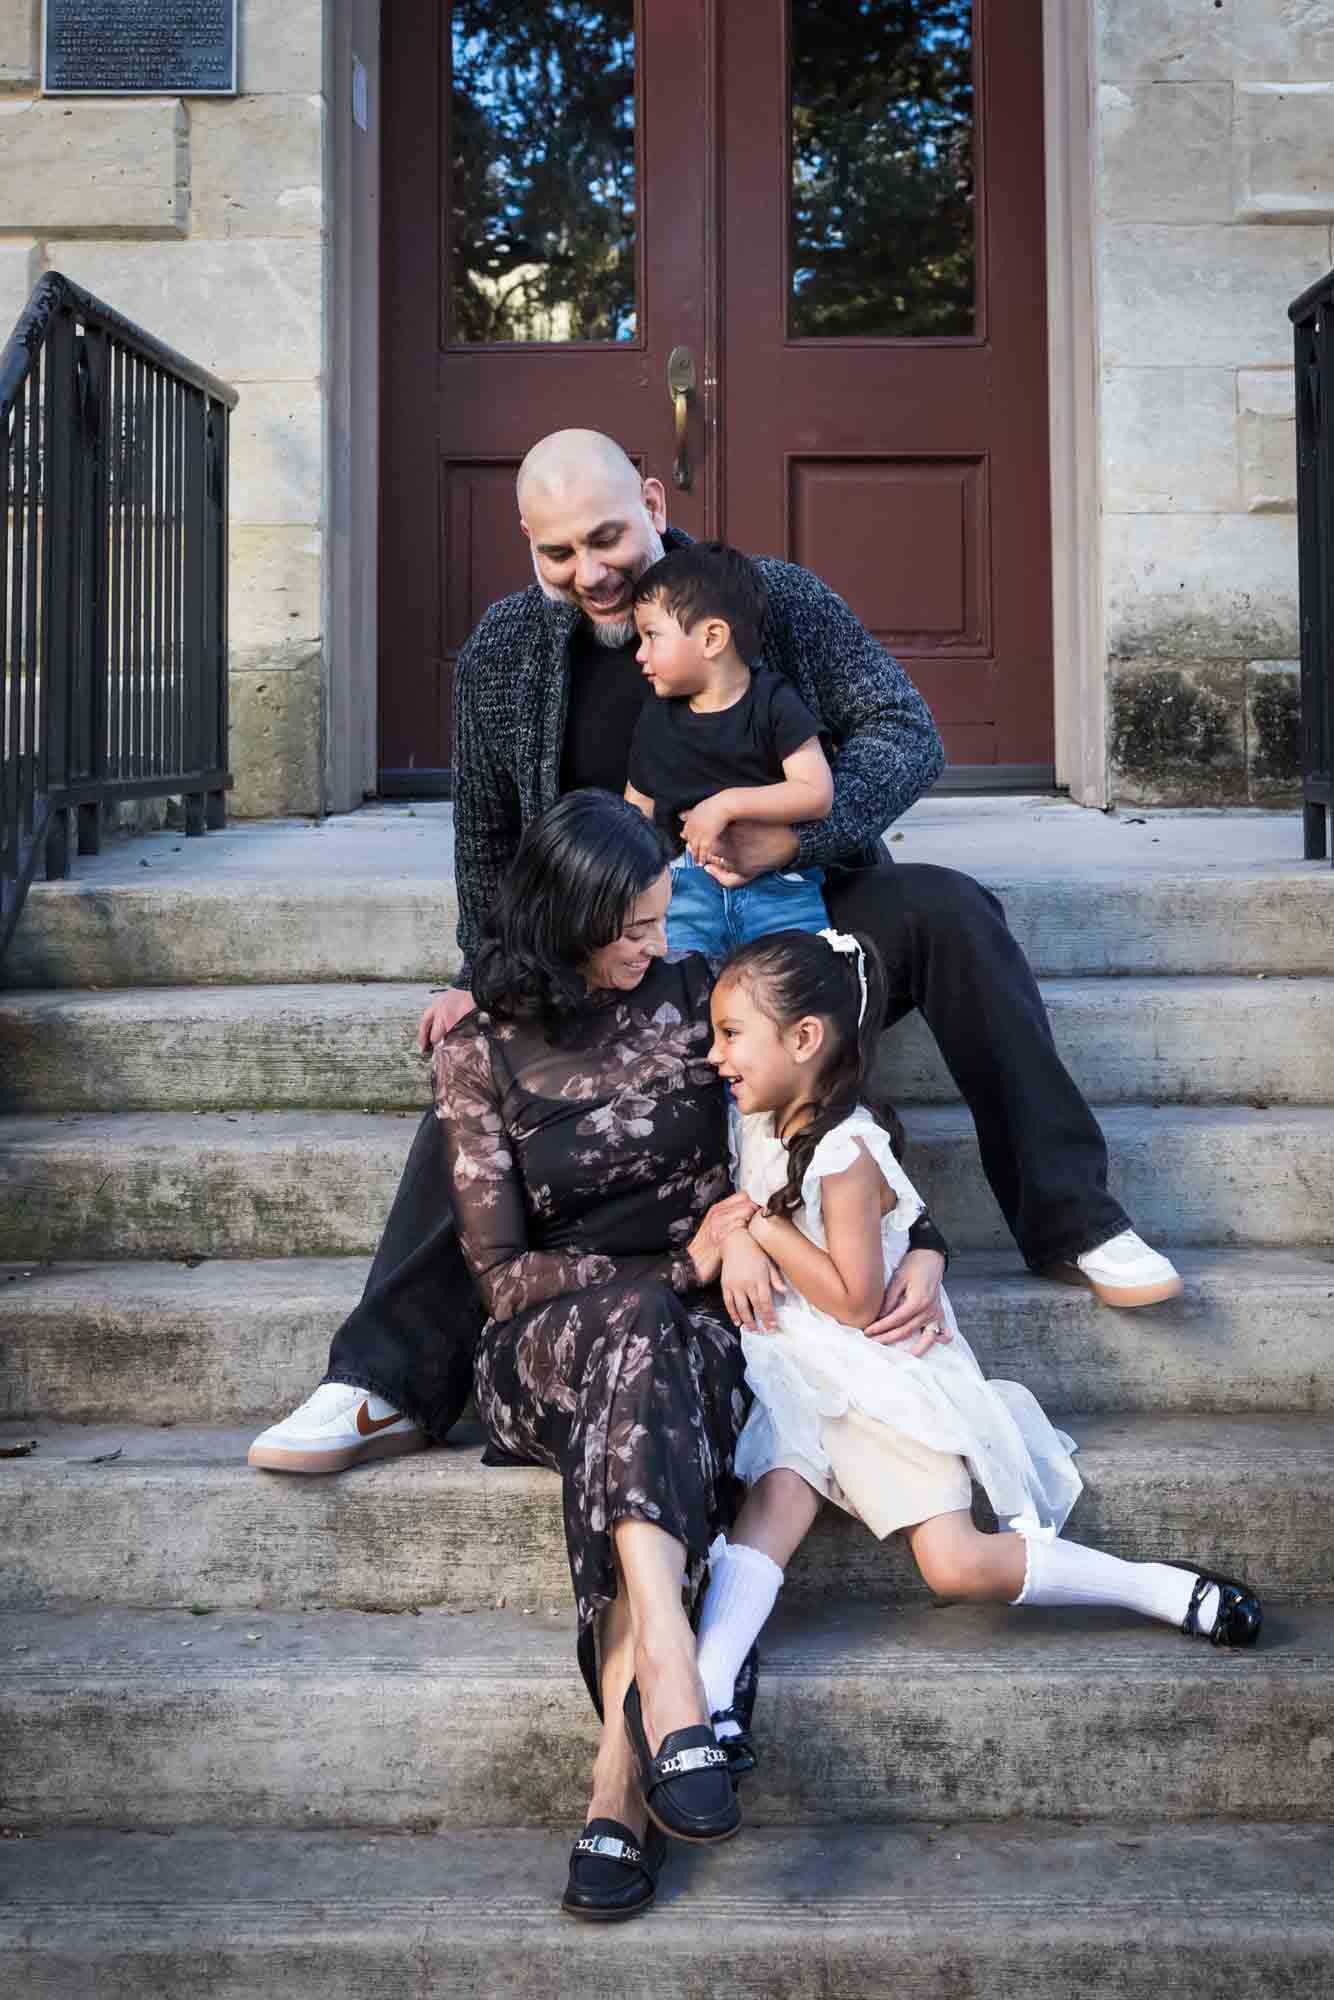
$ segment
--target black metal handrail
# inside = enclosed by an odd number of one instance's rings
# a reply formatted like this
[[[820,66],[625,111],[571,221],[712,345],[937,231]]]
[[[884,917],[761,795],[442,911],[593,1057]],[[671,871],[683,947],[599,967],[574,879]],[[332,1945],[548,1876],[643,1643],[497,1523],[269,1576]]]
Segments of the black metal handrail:
[[[1294,325],[1298,480],[1301,742],[1305,857],[1320,860],[1330,851],[1328,820],[1334,805],[1334,274],[1333,270],[1293,301],[1288,310]]]
[[[49,879],[67,875],[73,850],[97,852],[105,805],[138,797],[181,796],[188,835],[224,824],[228,774],[226,601],[228,420],[237,392],[56,272],[41,279],[0,358],[0,954],[10,940],[32,877],[43,862]]]

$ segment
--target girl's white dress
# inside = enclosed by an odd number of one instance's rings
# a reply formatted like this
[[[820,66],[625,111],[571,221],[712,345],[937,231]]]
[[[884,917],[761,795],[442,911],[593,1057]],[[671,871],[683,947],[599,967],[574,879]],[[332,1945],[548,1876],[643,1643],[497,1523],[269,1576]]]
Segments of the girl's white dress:
[[[1075,1442],[1051,1425],[1034,1396],[1019,1383],[986,1380],[943,1292],[939,1312],[954,1337],[916,1358],[901,1345],[879,1345],[788,1291],[776,1295],[777,1331],[742,1335],[748,1382],[756,1397],[737,1445],[736,1471],[749,1484],[776,1466],[799,1472],[815,1489],[864,1520],[878,1536],[969,1503],[972,1477],[984,1490],[1002,1525],[1058,1534],[1083,1486],[1071,1458]],[[792,1221],[819,1248],[827,1248],[822,1219],[821,1180],[852,1165],[860,1145],[876,1163],[897,1200],[881,1223],[886,1278],[907,1252],[907,1232],[925,1206],[893,1154],[888,1134],[861,1105],[816,1146]],[[767,1114],[731,1115],[734,1183],[761,1206],[784,1185],[788,1169],[787,1151]]]

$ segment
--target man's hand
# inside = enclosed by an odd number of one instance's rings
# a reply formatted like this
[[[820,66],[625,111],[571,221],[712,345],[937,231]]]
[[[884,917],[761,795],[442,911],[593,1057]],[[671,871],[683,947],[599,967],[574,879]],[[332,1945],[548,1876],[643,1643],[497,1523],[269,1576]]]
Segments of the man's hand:
[[[752,1214],[756,1213],[756,1205],[744,1192],[738,1191],[710,1206],[686,1249],[701,1284],[712,1284],[720,1274],[723,1245],[730,1235],[745,1229]]]
[[[723,836],[730,822],[727,810],[725,793],[719,793],[702,801],[681,816],[681,830],[687,849],[698,865],[706,866],[711,862],[722,863],[726,859],[721,850]]]
[[[792,827],[771,822],[733,821],[721,838],[722,864],[710,864],[707,871],[726,888],[741,887],[760,874],[790,869],[795,862],[798,850],[797,836]]]
[[[777,1321],[772,1293],[787,1289],[777,1269],[748,1231],[738,1230],[728,1236],[722,1247],[722,1287],[725,1306],[732,1320],[745,1330],[772,1331]]]
[[[476,1004],[470,992],[460,988],[450,988],[435,997],[423,1014],[419,1023],[417,1037],[418,1053],[426,1055]]]
[[[908,1353],[921,1358],[937,1340],[948,1342],[952,1337],[940,1305],[940,1292],[946,1261],[939,1252],[927,1249],[908,1250],[894,1272],[883,1299],[880,1316],[865,1328],[866,1337],[886,1346],[912,1340]]]

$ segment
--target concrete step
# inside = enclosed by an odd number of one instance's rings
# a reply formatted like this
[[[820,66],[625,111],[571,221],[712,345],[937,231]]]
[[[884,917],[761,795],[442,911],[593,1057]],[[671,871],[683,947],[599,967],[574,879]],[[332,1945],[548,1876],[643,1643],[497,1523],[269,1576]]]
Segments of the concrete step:
[[[7,1826],[153,1828],[189,1826],[577,1827],[586,1800],[598,1725],[573,1657],[573,1618],[540,1610],[527,1618],[508,1612],[373,1619],[332,1613],[302,1618],[122,1614],[9,1621],[0,1707]],[[746,1785],[742,1807],[756,1825],[967,1819],[1326,1819],[1334,1722],[1334,1611],[1280,1611],[1262,1648],[1234,1655],[1129,1614],[957,1607],[894,1614],[832,1609],[833,1595],[815,1615],[775,1622],[766,1641],[754,1728],[762,1767]]]
[[[374,811],[311,825],[258,823],[192,842],[168,833],[110,845],[101,857],[82,858],[71,882],[34,885],[6,961],[7,985],[50,988],[369,980],[439,983],[458,968],[452,836],[448,810],[426,808],[415,819]],[[1235,820],[1160,822],[1157,832],[1098,823],[1075,807],[1058,808],[1043,821],[1039,845],[1007,837],[997,817],[966,808],[955,834],[933,835],[929,822],[941,809],[928,800],[904,820],[895,859],[961,867],[1000,896],[1012,928],[1039,974],[1056,976],[1334,973],[1334,871],[1302,861],[1298,820],[1279,828]],[[1002,819],[1023,809],[1007,804]]]
[[[7,1356],[0,1382],[0,1421],[38,1415],[73,1422],[123,1421],[156,1424],[270,1420],[308,1395],[325,1370],[330,1337],[360,1296],[370,1261],[365,1256],[336,1259],[300,1258],[248,1261],[0,1266],[0,1339]]]
[[[238,1109],[422,1109],[430,1101],[429,1073],[416,1051],[414,1030],[431,991],[426,985],[364,984],[11,993],[0,999],[0,1043],[8,1052],[0,1112]],[[1334,1104],[1334,979],[1290,977],[1048,980],[1043,990],[1061,1055],[1090,1101],[1100,1103]],[[958,1093],[922,1020],[914,1013],[885,1038],[883,1080],[901,1105],[957,1103]]]
[[[412,1115],[290,1112],[71,1114],[0,1119],[0,1260],[135,1258],[332,1256],[374,1251],[415,1130]],[[1111,1154],[1111,1184],[1146,1237],[1179,1244],[1285,1247],[1326,1244],[1334,1234],[1329,1195],[1334,1182],[1334,1110],[1322,1106],[1280,1109],[1109,1107],[1099,1112]],[[909,1168],[952,1246],[959,1250],[1009,1248],[1009,1235],[982,1176],[971,1119],[961,1108],[917,1108],[908,1119]]]
[[[324,1373],[330,1337],[362,1293],[367,1258],[0,1266],[0,1338],[7,1355],[0,1381],[0,1421],[37,1417],[79,1423],[267,1423],[302,1400]],[[1086,1290],[1046,1282],[1023,1271],[1014,1253],[963,1253],[950,1266],[949,1292],[971,1343],[990,1372],[1024,1381],[1046,1405],[1090,1412],[1230,1411],[1248,1413],[1334,1410],[1334,1251],[1172,1251],[1187,1284],[1181,1300],[1130,1316],[1107,1310]]]
[[[121,1834],[63,1832],[0,1844],[0,1952],[26,2000],[124,2000],[202,1992],[248,2000],[400,2000],[413,1992],[479,2000],[539,1991],[550,2000],[604,2000],[613,1993],[699,2000],[724,1988],[737,2000],[1015,2000],[1217,2000],[1221,1990],[1251,2000],[1285,2000],[1334,1990],[1334,1835],[1325,1827],[1297,1825],[1162,1826],[1144,1822],[1059,1826],[951,1824],[759,1829],[712,1851],[674,1845],[651,1914],[624,1926],[570,1924],[557,1911],[573,1829],[378,1837],[353,1832]]]
[[[477,1612],[504,1598],[512,1607],[564,1606],[570,1594],[556,1474],[538,1468],[482,1466],[478,1426],[460,1425],[450,1446],[320,1479],[253,1472],[243,1462],[254,1429],[221,1430],[5,1425],[1,1438],[38,1443],[32,1454],[0,1464],[0,1606],[72,1610],[85,1606],[190,1606],[409,1610],[426,1604]],[[1250,1578],[1265,1598],[1334,1601],[1334,1541],[1328,1533],[1328,1495],[1334,1483],[1334,1427],[1321,1417],[1079,1416],[1060,1419],[1080,1444],[1078,1463],[1085,1488],[1069,1523],[1073,1538],[1139,1560],[1175,1556]],[[885,1604],[928,1601],[901,1537],[880,1545],[857,1523],[831,1508],[792,1565],[785,1596],[821,1604],[830,1594]]]

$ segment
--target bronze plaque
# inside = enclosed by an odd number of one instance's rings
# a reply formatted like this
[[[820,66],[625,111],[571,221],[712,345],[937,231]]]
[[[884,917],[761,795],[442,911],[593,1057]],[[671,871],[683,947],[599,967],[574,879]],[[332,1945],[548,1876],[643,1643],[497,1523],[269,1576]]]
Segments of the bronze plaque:
[[[236,0],[43,0],[43,91],[49,94],[234,94],[236,90]]]

